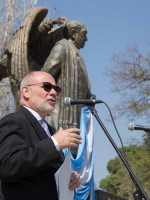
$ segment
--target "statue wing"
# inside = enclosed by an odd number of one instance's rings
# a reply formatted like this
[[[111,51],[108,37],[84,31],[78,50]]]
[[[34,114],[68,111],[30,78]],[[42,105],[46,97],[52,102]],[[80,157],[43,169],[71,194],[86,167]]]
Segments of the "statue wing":
[[[43,66],[52,49],[56,42],[63,38],[64,38],[64,30],[66,26],[66,23],[64,23],[62,24],[57,26],[51,29],[47,34],[46,36],[41,39],[40,39],[35,43],[34,43],[30,49],[33,51],[31,52],[30,50],[30,56],[32,60],[32,61],[36,62],[36,65],[39,69],[40,71]]]
[[[0,63],[6,67],[6,71],[8,75],[9,73],[10,78],[14,79],[14,81],[20,82],[25,75],[29,72],[35,70],[40,70],[42,67],[52,48],[57,41],[63,38],[63,30],[65,26],[66,20],[65,16],[57,19],[55,24],[59,24],[58,25],[52,29],[53,24],[48,28],[50,29],[44,27],[44,31],[39,29],[40,23],[41,25],[48,12],[48,9],[44,7],[36,7],[31,10],[26,16],[20,26],[15,32],[11,40],[8,44],[6,49],[5,50],[4,55]],[[53,21],[51,20],[47,20],[48,22]]]
[[[10,60],[5,63],[7,63],[8,71],[9,76],[15,80],[20,82],[22,78],[23,77],[30,71],[29,68],[28,56],[28,52],[29,48],[28,47],[30,36],[31,33],[32,35],[34,31],[35,33],[37,28],[41,22],[45,17],[48,11],[46,8],[42,7],[36,7],[38,8],[33,8],[26,16],[20,26],[15,32],[5,51],[4,56],[8,55],[7,56],[7,59]]]
[[[63,30],[65,26],[66,19],[65,17],[59,18],[56,20],[44,20],[48,12],[48,9],[44,7],[36,7],[31,10],[25,17],[23,21],[17,30],[16,30],[6,48],[2,59],[0,62],[1,67],[5,73],[3,73],[5,76],[8,75],[10,79],[11,86],[13,94],[18,105],[19,99],[19,90],[20,82],[25,75],[31,71],[37,70],[41,70],[44,63],[56,41],[60,40],[63,36]],[[58,24],[59,26],[52,28],[54,24]],[[1,79],[4,77],[0,77]]]

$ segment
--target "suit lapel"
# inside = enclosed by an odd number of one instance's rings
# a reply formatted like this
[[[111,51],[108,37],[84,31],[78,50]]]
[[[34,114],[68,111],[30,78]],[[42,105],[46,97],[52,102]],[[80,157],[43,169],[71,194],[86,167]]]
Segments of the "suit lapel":
[[[20,107],[19,111],[23,112],[23,113],[31,125],[34,129],[40,140],[46,139],[48,137],[46,133],[38,121],[32,114],[32,113],[25,108],[26,107],[21,106]]]
[[[36,133],[40,140],[42,140],[48,138],[47,134],[46,133],[39,122],[38,121],[32,114],[32,113],[25,108],[26,107],[21,106],[20,107],[19,111],[23,112],[23,113],[29,122],[30,122],[31,126],[35,129]],[[64,159],[64,155],[62,151],[63,150],[59,151],[61,159],[61,161],[62,163]],[[48,124],[48,127],[50,131],[51,135],[55,134],[54,133],[54,132]]]

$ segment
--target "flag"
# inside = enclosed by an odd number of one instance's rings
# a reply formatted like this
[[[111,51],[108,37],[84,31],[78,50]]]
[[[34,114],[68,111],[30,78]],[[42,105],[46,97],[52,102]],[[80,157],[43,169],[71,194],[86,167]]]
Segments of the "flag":
[[[84,106],[81,111],[80,129],[81,129],[80,135],[82,138],[82,144],[80,144],[78,150],[77,156],[75,159],[71,154],[72,169],[73,171],[77,171],[80,175],[81,179],[81,184],[79,188],[77,189],[76,190],[74,200],[86,200],[90,193],[90,200],[94,200],[95,199],[94,184],[94,170],[93,151],[94,140],[93,131],[93,117],[91,113],[89,108],[86,106]],[[64,152],[65,154],[67,153],[67,149],[66,148]]]

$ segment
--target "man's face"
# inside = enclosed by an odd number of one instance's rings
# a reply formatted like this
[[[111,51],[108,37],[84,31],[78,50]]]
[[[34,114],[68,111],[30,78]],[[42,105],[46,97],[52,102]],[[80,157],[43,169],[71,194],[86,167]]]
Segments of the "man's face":
[[[87,42],[87,38],[86,34],[87,36],[87,31],[84,25],[82,25],[80,30],[77,32],[76,33],[74,40],[74,42],[77,48],[79,48],[79,49],[84,47],[85,43],[86,40]]]
[[[41,75],[36,77],[33,81],[33,83],[28,86],[27,85],[29,92],[29,100],[27,106],[28,106],[32,109],[36,111],[36,112],[40,114],[40,116],[44,117],[48,115],[53,111],[56,101],[57,93],[53,87],[50,91],[44,89],[42,82],[48,82],[52,84],[52,85],[56,85],[55,80],[48,74],[42,74],[41,72]]]

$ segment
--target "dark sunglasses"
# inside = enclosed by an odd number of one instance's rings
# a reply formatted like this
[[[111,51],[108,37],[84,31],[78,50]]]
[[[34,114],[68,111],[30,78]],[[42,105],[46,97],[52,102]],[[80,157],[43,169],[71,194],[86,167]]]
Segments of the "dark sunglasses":
[[[60,94],[61,90],[61,88],[59,86],[55,85],[53,85],[49,82],[39,82],[41,83],[31,84],[30,84],[26,86],[31,86],[41,84],[43,84],[42,88],[43,87],[45,91],[49,92],[53,89],[58,93],[56,94]]]

